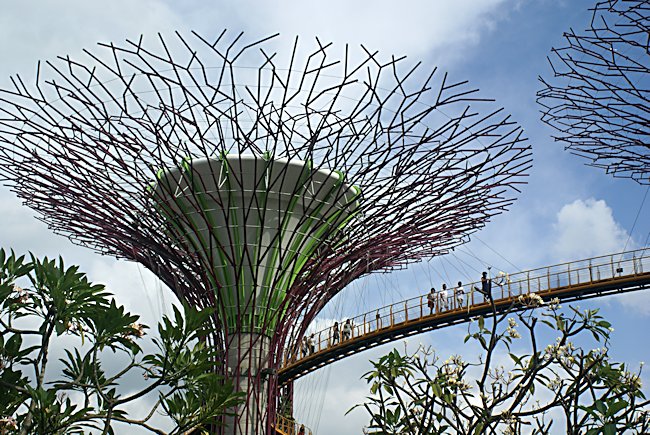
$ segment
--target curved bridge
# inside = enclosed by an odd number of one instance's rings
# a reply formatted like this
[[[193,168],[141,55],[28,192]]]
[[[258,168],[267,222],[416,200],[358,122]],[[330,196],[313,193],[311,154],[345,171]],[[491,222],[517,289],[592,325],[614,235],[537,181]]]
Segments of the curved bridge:
[[[454,295],[453,289],[449,289],[449,296],[445,302],[437,297],[433,309],[428,308],[426,294],[380,308],[353,318],[351,338],[332,344],[330,328],[315,333],[315,348],[314,353],[294,355],[287,358],[278,374],[281,385],[294,380],[328,364],[370,348],[408,336],[468,321],[473,317],[491,312],[490,303],[479,290],[481,282],[464,285],[465,293],[462,301]],[[560,301],[570,301],[650,288],[650,247],[642,249],[539,268],[507,275],[501,274],[492,278],[492,295],[497,311],[506,311],[522,295],[536,293],[546,301],[557,297]]]

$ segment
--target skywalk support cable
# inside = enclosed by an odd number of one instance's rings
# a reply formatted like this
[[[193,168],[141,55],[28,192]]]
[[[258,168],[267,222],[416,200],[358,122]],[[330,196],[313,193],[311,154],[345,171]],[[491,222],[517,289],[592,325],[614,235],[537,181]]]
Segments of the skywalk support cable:
[[[623,252],[625,252],[630,241],[634,230],[636,226],[637,222],[642,210],[649,192],[650,190],[650,184],[646,189],[640,205],[638,209],[634,219],[633,224],[628,234],[628,237],[625,243],[623,250]],[[647,238],[646,240],[646,244],[643,246],[647,246]],[[649,232],[649,236],[650,238],[650,234]]]
[[[522,268],[518,267],[504,256],[490,246],[482,240],[477,236],[473,234],[473,237],[493,252],[498,256],[505,261],[511,266],[513,267],[515,271],[522,270]]]
[[[463,276],[464,274],[464,278],[467,282],[467,280],[471,281],[473,276],[469,274],[465,268],[465,264],[469,267],[471,267],[468,263],[461,259],[459,257],[454,251],[450,254],[457,260],[459,267],[463,270],[457,269]],[[474,276],[478,276],[481,272],[476,269],[473,269],[478,273]],[[454,264],[451,261],[450,262],[450,264]],[[454,267],[458,267],[456,266],[454,265]]]
[[[481,272],[485,270],[487,268],[491,268],[492,266],[490,263],[480,258],[475,254],[468,249],[460,248],[458,248],[457,251],[463,253],[476,260],[476,261],[482,266],[478,269],[474,267],[472,268],[477,271],[477,275],[480,276]]]

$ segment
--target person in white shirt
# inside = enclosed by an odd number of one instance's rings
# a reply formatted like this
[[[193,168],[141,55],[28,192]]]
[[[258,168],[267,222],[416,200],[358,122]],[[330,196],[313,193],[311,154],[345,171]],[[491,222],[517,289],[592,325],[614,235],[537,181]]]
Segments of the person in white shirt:
[[[464,289],[462,285],[462,282],[459,281],[456,288],[454,289],[457,305],[459,307],[463,307],[464,303]]]
[[[304,357],[308,355],[309,353],[309,344],[307,336],[304,336],[303,339],[301,351],[302,351],[302,357]]]
[[[446,310],[447,309],[448,309],[449,296],[446,284],[442,283],[442,288],[440,292],[441,308]]]
[[[350,339],[352,332],[352,325],[350,319],[347,319],[342,328],[342,340],[346,340]]]

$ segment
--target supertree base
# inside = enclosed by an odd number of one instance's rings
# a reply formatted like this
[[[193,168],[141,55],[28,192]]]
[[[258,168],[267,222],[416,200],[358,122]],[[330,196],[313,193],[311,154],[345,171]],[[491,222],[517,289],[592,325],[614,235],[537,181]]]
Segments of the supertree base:
[[[266,433],[268,414],[269,381],[268,377],[270,348],[271,339],[263,334],[253,333],[241,333],[232,335],[228,339],[228,352],[226,365],[237,391],[246,393],[245,403],[234,410],[230,410],[236,414],[225,417],[226,426],[222,431],[222,435],[254,435]]]

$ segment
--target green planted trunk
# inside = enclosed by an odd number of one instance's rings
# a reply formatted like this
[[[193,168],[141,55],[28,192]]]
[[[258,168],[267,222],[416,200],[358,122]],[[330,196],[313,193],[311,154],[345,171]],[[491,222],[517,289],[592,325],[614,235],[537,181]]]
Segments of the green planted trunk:
[[[346,185],[343,173],[336,171],[314,170],[309,162],[244,155],[224,156],[217,158],[184,161],[179,167],[158,172],[157,183],[152,189],[158,211],[166,217],[168,229],[179,245],[199,256],[206,269],[212,286],[225,309],[223,322],[230,331],[252,332],[271,335],[283,314],[280,310],[287,292],[321,244],[345,227],[358,208],[359,188]]]

